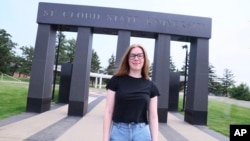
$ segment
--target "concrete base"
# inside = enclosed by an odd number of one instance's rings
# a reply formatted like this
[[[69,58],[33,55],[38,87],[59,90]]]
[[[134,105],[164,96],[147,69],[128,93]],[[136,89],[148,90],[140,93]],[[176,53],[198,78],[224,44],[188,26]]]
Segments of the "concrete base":
[[[28,97],[27,100],[26,112],[31,112],[40,113],[50,110],[51,102],[51,98],[42,98],[44,99],[36,98],[32,98]]]
[[[207,125],[207,111],[197,111],[186,109],[185,111],[184,120],[189,123],[195,125]]]
[[[160,123],[167,123],[168,109],[166,108],[158,108],[158,119]]]
[[[81,116],[81,117],[85,115],[87,113],[88,107],[88,101],[83,101],[85,102],[79,101],[69,101],[68,114],[70,116]]]

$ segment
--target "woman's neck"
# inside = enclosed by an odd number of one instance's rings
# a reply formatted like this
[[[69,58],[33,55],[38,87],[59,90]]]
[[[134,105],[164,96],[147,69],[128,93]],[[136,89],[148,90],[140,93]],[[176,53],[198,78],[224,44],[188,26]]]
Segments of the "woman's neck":
[[[131,71],[129,72],[129,76],[131,76],[137,78],[141,78],[142,77],[141,72],[142,71]]]

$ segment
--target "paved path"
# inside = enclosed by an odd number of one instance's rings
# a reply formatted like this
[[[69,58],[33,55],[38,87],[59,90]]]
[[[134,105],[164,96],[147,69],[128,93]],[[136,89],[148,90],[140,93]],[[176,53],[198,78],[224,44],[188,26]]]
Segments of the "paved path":
[[[0,141],[65,141],[102,141],[102,119],[104,110],[105,102],[105,93],[94,89],[90,89],[88,112],[84,117],[67,116],[68,104],[57,104],[52,106],[51,110],[40,114],[32,113],[25,113],[12,117],[8,118],[4,120],[0,120]],[[226,137],[218,133],[208,129],[206,126],[194,126],[187,123],[183,121],[183,116],[177,113],[169,112],[168,117],[168,123],[159,123],[159,141],[225,141],[229,141],[228,137]]]

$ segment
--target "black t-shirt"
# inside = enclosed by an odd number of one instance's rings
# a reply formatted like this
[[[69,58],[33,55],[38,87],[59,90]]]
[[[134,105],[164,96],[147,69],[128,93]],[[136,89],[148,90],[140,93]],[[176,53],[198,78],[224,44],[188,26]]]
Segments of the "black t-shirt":
[[[148,123],[148,109],[150,98],[152,98],[156,96],[159,96],[159,92],[157,87],[156,86],[152,81],[142,78],[135,78],[127,75],[125,76],[113,76],[108,83],[108,84],[106,88],[116,92],[115,95],[115,102],[112,120],[115,122],[123,122],[127,123],[134,122],[138,123],[139,122],[143,122]]]

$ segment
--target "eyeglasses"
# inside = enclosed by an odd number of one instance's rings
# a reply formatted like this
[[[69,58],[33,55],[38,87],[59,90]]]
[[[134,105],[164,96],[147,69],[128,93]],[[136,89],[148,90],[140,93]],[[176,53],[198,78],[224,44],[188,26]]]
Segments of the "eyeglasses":
[[[136,56],[138,59],[143,59],[144,58],[144,54],[143,53],[140,53],[136,54],[131,54],[129,55],[129,59],[134,60],[135,60]]]

